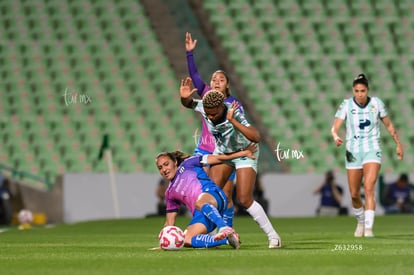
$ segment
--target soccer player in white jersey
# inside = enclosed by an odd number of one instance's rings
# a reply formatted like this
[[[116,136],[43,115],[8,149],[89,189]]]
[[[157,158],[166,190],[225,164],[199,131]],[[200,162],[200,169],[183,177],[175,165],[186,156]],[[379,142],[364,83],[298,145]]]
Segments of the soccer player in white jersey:
[[[403,160],[403,149],[393,124],[388,116],[386,108],[383,102],[377,97],[368,97],[369,85],[368,80],[364,74],[360,74],[353,80],[353,97],[344,100],[337,110],[331,132],[333,138],[337,147],[343,143],[343,139],[339,136],[338,132],[343,122],[346,121],[346,165],[349,188],[352,200],[353,212],[357,220],[357,226],[353,236],[358,237],[373,237],[373,228],[376,204],[374,194],[374,189],[378,176],[381,164],[380,125],[381,121],[397,145],[396,150],[399,160]],[[362,201],[360,191],[362,181],[363,181],[365,200],[365,206]]]
[[[191,90],[192,78],[187,78],[181,81],[180,92],[181,100],[184,106],[192,108],[201,113],[207,125],[208,129],[214,137],[216,141],[216,145],[214,154],[230,154],[244,149],[252,143],[258,143],[260,140],[260,134],[246,119],[243,113],[239,111],[237,101],[230,103],[224,102],[224,94],[215,90],[208,91],[201,100],[193,99],[192,96],[196,89]],[[280,237],[273,227],[263,208],[253,197],[253,192],[257,171],[257,160],[259,153],[258,147],[255,153],[256,159],[242,157],[211,166],[209,172],[209,177],[218,185],[222,188],[233,171],[236,169],[236,187],[237,199],[268,236],[269,244],[269,248],[281,248],[281,241]]]

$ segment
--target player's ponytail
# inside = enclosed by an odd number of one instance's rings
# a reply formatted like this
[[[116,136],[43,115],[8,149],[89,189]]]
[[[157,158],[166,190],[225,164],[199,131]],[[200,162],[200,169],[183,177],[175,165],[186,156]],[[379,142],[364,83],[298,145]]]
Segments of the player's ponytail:
[[[359,74],[353,81],[353,86],[357,85],[358,84],[362,84],[366,86],[368,89],[369,87],[369,85],[368,80],[365,75],[365,74],[360,73],[362,74]]]
[[[179,165],[186,159],[190,157],[191,156],[180,151],[177,151],[169,153],[175,156],[175,160],[177,161],[177,165]]]

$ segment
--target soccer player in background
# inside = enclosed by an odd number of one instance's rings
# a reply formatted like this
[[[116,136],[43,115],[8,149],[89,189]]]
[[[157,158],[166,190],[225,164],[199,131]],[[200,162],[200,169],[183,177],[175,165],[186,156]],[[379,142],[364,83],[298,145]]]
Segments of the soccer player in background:
[[[230,103],[236,100],[239,104],[239,110],[244,113],[242,104],[235,98],[231,95],[230,88],[230,82],[228,76],[224,71],[220,70],[215,71],[211,76],[210,85],[207,85],[202,79],[197,69],[194,59],[193,52],[198,41],[192,39],[191,33],[187,32],[185,42],[187,62],[188,72],[200,98],[204,96],[207,91],[214,89],[223,93],[225,102]],[[201,134],[194,152],[195,155],[213,154],[215,147],[215,139],[209,131],[205,121],[201,117],[202,125]],[[232,200],[233,182],[235,178],[235,170],[229,177],[226,183],[222,188],[229,199],[229,205],[225,212],[223,218],[228,226],[233,227],[234,207]],[[208,167],[205,167],[206,170],[208,174]]]
[[[403,160],[403,149],[398,137],[397,133],[389,117],[384,103],[377,97],[368,97],[369,85],[368,80],[364,74],[360,74],[353,80],[353,97],[344,100],[337,110],[331,132],[334,141],[337,147],[342,145],[343,141],[338,132],[344,121],[346,121],[346,165],[349,188],[352,200],[353,212],[357,220],[357,226],[353,236],[358,237],[374,237],[373,230],[376,204],[374,194],[374,189],[378,176],[381,164],[380,127],[381,121],[397,145],[396,150],[399,160]],[[365,200],[365,206],[362,201],[360,191],[362,181],[363,181]]]
[[[160,174],[169,184],[165,192],[166,204],[166,221],[164,226],[175,225],[175,221],[181,205],[184,204],[187,208],[192,213],[193,217],[185,231],[185,246],[197,248],[205,248],[228,244],[237,250],[240,246],[238,235],[233,228],[226,225],[222,217],[222,214],[226,208],[228,201],[225,194],[207,175],[202,167],[207,164],[214,165],[233,158],[242,157],[255,158],[252,153],[256,150],[255,146],[251,146],[246,150],[240,151],[230,155],[213,155],[195,156],[191,157],[180,152],[164,152],[157,155],[156,160],[156,164]],[[218,232],[214,237],[206,234],[213,231],[215,227],[218,227]]]
[[[224,102],[224,96],[221,92],[214,90],[207,92],[201,100],[194,99],[191,94],[196,91],[191,89],[191,79],[187,78],[181,81],[180,92],[181,100],[185,107],[192,108],[201,113],[207,125],[210,132],[216,138],[216,145],[214,154],[224,155],[233,153],[245,149],[252,143],[258,143],[260,140],[260,134],[245,118],[243,113],[239,111],[237,101],[230,104]],[[269,240],[269,248],[281,248],[281,239],[273,227],[262,206],[253,198],[253,189],[255,184],[257,171],[257,160],[259,153],[259,147],[255,153],[256,159],[250,159],[242,157],[211,166],[209,173],[210,178],[222,188],[231,174],[235,169],[237,178],[236,187],[237,198],[240,203],[259,225],[267,235]]]

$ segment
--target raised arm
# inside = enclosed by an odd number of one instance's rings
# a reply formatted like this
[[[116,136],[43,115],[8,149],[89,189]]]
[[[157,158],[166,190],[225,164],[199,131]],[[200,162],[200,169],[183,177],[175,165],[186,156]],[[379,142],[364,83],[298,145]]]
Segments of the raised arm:
[[[403,158],[403,149],[399,139],[396,131],[393,125],[393,124],[388,116],[384,116],[386,117],[381,118],[382,121],[387,130],[393,139],[397,146],[396,151],[399,160],[402,160]]]
[[[188,72],[193,82],[199,96],[201,97],[204,89],[206,85],[202,79],[198,71],[194,60],[193,51],[196,47],[197,41],[192,39],[191,33],[187,32],[186,35],[185,45],[186,47],[186,53]]]

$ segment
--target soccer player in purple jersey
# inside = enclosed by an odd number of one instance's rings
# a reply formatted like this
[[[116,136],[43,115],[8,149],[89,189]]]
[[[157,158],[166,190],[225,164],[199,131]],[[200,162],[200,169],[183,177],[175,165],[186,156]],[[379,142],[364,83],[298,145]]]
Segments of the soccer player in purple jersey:
[[[244,157],[255,158],[253,154],[256,150],[255,146],[250,146],[247,150],[241,151],[231,155],[219,155],[189,156],[177,151],[172,153],[166,152],[160,153],[156,158],[156,164],[161,176],[170,182],[165,194],[166,202],[166,219],[165,226],[174,225],[181,204],[185,205],[194,216],[185,231],[185,246],[197,248],[209,247],[213,247],[229,243],[233,248],[238,249],[240,245],[239,239],[237,234],[232,227],[227,226],[223,221],[222,214],[226,208],[228,202],[225,193],[210,179],[202,168],[205,164],[216,164],[239,157]],[[214,237],[206,234],[213,231],[215,227],[219,228],[218,233]]]
[[[214,89],[221,92],[225,97],[224,101],[228,103],[238,102],[240,112],[244,112],[241,102],[232,96],[230,90],[230,82],[226,73],[222,70],[218,70],[213,73],[209,85],[203,81],[198,71],[194,60],[193,51],[196,47],[197,41],[192,39],[191,33],[187,32],[185,43],[187,60],[188,72],[197,91],[198,96],[203,97],[207,91]],[[195,155],[213,154],[215,147],[215,139],[208,130],[205,120],[201,118],[202,124],[201,134],[194,152]],[[223,187],[223,189],[229,199],[229,205],[224,214],[224,220],[230,227],[232,224],[234,213],[234,208],[232,200],[233,183],[236,174],[234,170]],[[206,167],[206,170],[208,174],[208,168]]]

